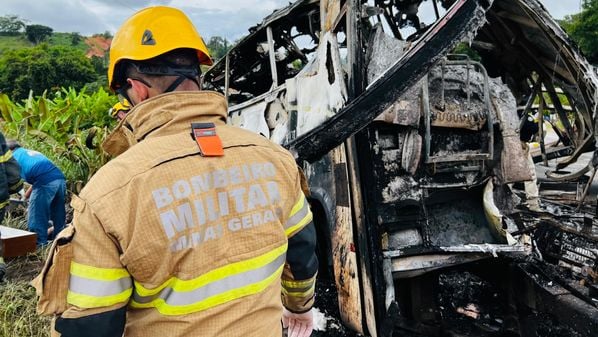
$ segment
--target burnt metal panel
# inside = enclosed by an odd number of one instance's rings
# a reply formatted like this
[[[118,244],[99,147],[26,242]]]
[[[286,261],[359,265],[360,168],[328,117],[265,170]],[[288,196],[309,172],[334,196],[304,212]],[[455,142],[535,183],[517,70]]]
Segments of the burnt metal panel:
[[[394,65],[380,78],[368,87],[366,92],[356,98],[338,113],[315,129],[285,145],[295,154],[298,160],[314,161],[340,144],[346,139],[360,130],[392,104],[404,92],[422,78],[438,59],[452,48],[471,31],[474,31],[483,24],[485,11],[478,1],[472,0],[461,0],[453,7],[446,20],[439,21]]]

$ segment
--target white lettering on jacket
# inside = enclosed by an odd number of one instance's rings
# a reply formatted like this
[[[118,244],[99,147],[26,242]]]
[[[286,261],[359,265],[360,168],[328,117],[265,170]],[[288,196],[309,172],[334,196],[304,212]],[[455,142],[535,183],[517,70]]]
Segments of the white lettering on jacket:
[[[227,169],[217,170],[185,179],[175,181],[172,186],[159,188],[153,191],[152,194],[157,208],[160,209],[168,206],[178,200],[187,198],[193,194],[197,195],[203,193],[211,191],[216,188],[227,188],[233,185],[247,184],[258,180],[262,180],[272,178],[276,176],[276,169],[272,163],[267,162],[265,163],[255,163],[248,165],[235,166]]]
[[[178,180],[168,187],[161,187],[153,190],[152,195],[159,214],[161,224],[168,240],[171,250],[175,252],[198,246],[208,241],[219,239],[228,232],[232,233],[242,230],[247,230],[276,221],[280,221],[282,214],[281,206],[282,198],[278,184],[275,180],[277,174],[275,166],[269,162],[236,166]]]

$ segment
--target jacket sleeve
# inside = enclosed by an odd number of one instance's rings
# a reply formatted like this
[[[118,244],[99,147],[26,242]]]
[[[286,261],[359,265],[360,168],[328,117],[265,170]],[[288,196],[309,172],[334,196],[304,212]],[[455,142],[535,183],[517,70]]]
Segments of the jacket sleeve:
[[[307,199],[301,188],[300,178],[298,177],[295,190],[297,196],[296,201],[291,211],[286,225],[288,241],[288,247],[287,258],[282,277],[282,296],[283,304],[290,312],[300,313],[309,311],[313,305],[315,297],[315,284],[318,267],[318,262],[315,250],[316,244],[316,234],[315,227],[313,223],[313,216]]]
[[[11,172],[9,172],[9,163],[15,163],[12,153],[8,148],[3,134],[0,131],[0,209],[4,207],[8,204],[11,191],[11,183],[16,183],[11,179],[12,177]],[[21,171],[17,171],[16,174],[18,175]],[[17,181],[21,180],[19,176]]]
[[[8,150],[10,154],[10,158],[4,163],[6,175],[7,176],[8,188],[9,194],[13,194],[19,192],[23,187],[24,182],[20,174],[20,167],[18,163],[12,154],[12,151]]]
[[[68,272],[63,278],[68,278],[68,289],[66,293],[66,310],[56,317],[54,328],[62,337],[81,336],[104,337],[119,337],[123,335],[126,313],[126,306],[132,293],[132,278],[120,261],[120,250],[116,240],[106,233],[101,223],[90,206],[74,195],[71,204],[74,210],[73,225],[75,233],[70,243],[72,247],[72,258]]]

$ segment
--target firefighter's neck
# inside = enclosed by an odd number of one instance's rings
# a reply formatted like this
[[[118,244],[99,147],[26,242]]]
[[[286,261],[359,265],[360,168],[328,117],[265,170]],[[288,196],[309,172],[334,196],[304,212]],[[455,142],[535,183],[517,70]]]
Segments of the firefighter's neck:
[[[127,81],[130,85],[130,87],[127,91],[132,104],[134,106],[150,98],[154,97],[163,93],[161,90],[157,89],[158,86],[149,86],[141,81],[129,78]],[[198,85],[196,82],[186,79],[178,85],[173,91],[199,91]]]

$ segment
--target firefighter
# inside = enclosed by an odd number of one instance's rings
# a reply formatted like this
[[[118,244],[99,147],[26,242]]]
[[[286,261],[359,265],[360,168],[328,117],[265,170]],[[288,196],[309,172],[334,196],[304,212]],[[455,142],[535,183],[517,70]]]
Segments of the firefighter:
[[[125,98],[122,103],[120,101],[116,103],[113,107],[109,109],[109,116],[119,121],[123,120],[126,115],[130,109],[130,104]]]
[[[73,224],[63,231],[55,241],[46,265],[34,282],[40,296],[37,309],[42,313],[57,315],[52,328],[63,336],[229,336],[281,337],[281,318],[288,326],[290,336],[305,337],[311,335],[315,280],[318,265],[315,250],[315,230],[308,202],[302,189],[302,177],[291,155],[281,147],[254,133],[226,125],[227,107],[224,97],[216,92],[200,91],[200,65],[212,63],[204,42],[184,13],[173,8],[159,6],[141,10],[128,19],[115,35],[111,45],[108,78],[110,87],[131,103],[132,108],[103,145],[116,157],[99,171],[71,203],[74,213]]]

